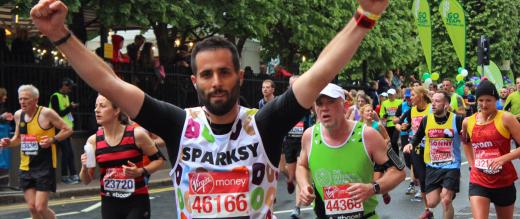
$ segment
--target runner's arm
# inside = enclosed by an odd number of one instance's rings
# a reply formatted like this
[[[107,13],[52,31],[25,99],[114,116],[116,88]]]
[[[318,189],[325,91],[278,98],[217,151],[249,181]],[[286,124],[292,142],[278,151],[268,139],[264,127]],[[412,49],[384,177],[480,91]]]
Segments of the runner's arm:
[[[331,81],[332,81],[345,65],[348,64],[356,52],[363,39],[369,31],[369,29],[358,26],[353,18],[348,23],[329,43],[323,50],[312,67],[299,78],[293,85],[296,98],[303,108],[310,108],[322,89]],[[371,1],[365,0],[358,1],[363,9],[375,14],[382,14],[388,4],[388,0]]]
[[[0,142],[0,146],[7,147],[14,147],[20,145],[21,141],[19,126],[20,118],[21,114],[21,110],[17,110],[14,115],[15,125],[15,130],[14,135],[10,138],[3,138],[1,139],[7,139],[7,141],[8,141],[6,145],[3,145],[3,140]]]
[[[79,176],[81,181],[82,182],[86,185],[90,183],[94,178],[95,167],[93,168],[88,168],[86,167],[87,157],[86,153],[83,153],[81,156],[81,161],[82,165]],[[95,139],[96,135],[94,134],[95,135],[91,135],[87,140],[86,144],[92,147],[92,149],[94,152],[96,148],[96,144]]]
[[[468,132],[467,127],[468,123],[468,119],[466,117],[462,123],[462,129],[461,140],[466,158],[468,162],[470,167],[472,167],[474,163],[474,158],[473,149],[471,145],[471,141]]]
[[[134,131],[135,136],[136,140],[136,145],[140,148],[141,148],[145,156],[149,156],[150,157],[154,156],[158,153],[160,153],[158,149],[153,141],[146,132],[143,128],[138,128],[134,129]],[[162,156],[157,159],[150,159],[151,162],[147,165],[142,168],[138,168],[141,173],[142,176],[146,171],[147,173],[151,174],[155,172],[160,169],[163,165],[165,160]],[[143,170],[144,167],[147,170]]]
[[[43,114],[44,112],[45,118],[49,119],[49,120],[53,127],[60,130],[54,137],[54,140],[58,141],[58,142],[66,139],[70,137],[73,133],[73,132],[72,128],[67,125],[66,123],[54,110],[47,108],[43,107],[42,112]],[[51,142],[54,143],[58,143],[56,142]]]
[[[137,115],[144,101],[144,92],[132,84],[128,83],[117,77],[112,69],[100,58],[95,54],[87,49],[74,35],[57,47],[66,57],[68,61],[81,78],[91,87],[106,97],[119,107],[132,118]],[[54,0],[40,0],[32,9],[30,14],[34,24],[51,42],[56,42],[66,37],[71,31],[65,26],[65,21],[68,11],[67,7],[63,2]]]
[[[354,116],[352,115],[353,107],[355,106],[350,106],[347,110],[345,114],[345,118],[351,120],[353,120]]]
[[[369,127],[363,132],[365,145],[374,163],[380,165],[385,165],[388,161],[392,162],[388,156],[388,150],[381,135],[375,130]],[[405,174],[404,169],[400,170],[394,165],[387,169],[381,178],[375,181],[380,184],[381,194],[387,193],[394,188],[400,184],[405,178]]]
[[[255,114],[255,120],[264,146],[268,157],[272,164],[276,164],[279,162],[281,151],[281,146],[283,139],[295,124],[308,114],[309,110],[302,107],[296,99],[291,87],[288,90],[267,104]]]
[[[309,170],[308,162],[311,139],[311,135],[313,126],[309,127],[311,128],[306,129],[302,137],[301,142],[301,146],[302,144],[300,155],[297,162],[296,175],[296,181],[300,189],[300,194],[297,194],[304,205],[309,205],[315,198],[314,192],[309,192],[311,189],[314,190],[312,186],[310,168]]]
[[[520,142],[520,123],[516,120],[515,116],[508,112],[504,112],[503,115],[503,123],[506,128],[510,131],[511,135],[511,136],[516,142]],[[520,157],[520,150],[517,148],[508,153],[503,155],[498,159],[498,165],[502,166],[505,163],[511,161]]]

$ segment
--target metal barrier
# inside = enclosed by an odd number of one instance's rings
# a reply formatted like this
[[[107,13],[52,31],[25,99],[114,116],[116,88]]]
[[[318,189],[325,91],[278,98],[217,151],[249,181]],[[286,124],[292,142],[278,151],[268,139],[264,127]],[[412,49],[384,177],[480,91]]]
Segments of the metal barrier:
[[[10,112],[16,111],[19,107],[17,100],[17,90],[20,85],[25,84],[32,84],[38,88],[40,92],[39,105],[48,106],[51,93],[55,92],[60,88],[62,79],[68,77],[74,80],[78,85],[71,94],[71,100],[80,104],[79,108],[73,112],[75,119],[75,130],[86,131],[92,131],[97,129],[93,110],[97,93],[92,89],[76,75],[73,69],[69,67],[60,67],[37,64],[30,64],[0,63],[0,87],[5,87],[8,92],[7,106]],[[117,66],[119,76],[125,80],[135,84],[147,93],[155,98],[169,102],[183,108],[197,106],[198,101],[196,92],[192,85],[190,75],[171,73],[167,73],[162,83],[153,72],[134,71],[130,65]],[[241,94],[252,107],[256,107],[257,102],[262,96],[261,89],[263,80],[259,78],[246,78],[241,88]],[[275,80],[276,86],[276,94],[279,94],[286,90],[288,82],[286,81]]]

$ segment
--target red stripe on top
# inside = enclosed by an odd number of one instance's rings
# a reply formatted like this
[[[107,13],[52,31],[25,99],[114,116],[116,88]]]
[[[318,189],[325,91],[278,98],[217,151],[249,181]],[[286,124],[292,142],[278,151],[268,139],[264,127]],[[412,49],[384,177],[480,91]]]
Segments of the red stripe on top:
[[[120,144],[118,145],[128,145],[135,144],[135,140],[134,140],[133,136],[129,136],[127,137],[123,137],[123,139],[122,139]]]
[[[96,160],[98,163],[102,163],[111,161],[120,160],[127,160],[131,158],[143,156],[141,155],[143,154],[136,150],[128,150],[126,151],[116,152],[100,154],[96,156]]]

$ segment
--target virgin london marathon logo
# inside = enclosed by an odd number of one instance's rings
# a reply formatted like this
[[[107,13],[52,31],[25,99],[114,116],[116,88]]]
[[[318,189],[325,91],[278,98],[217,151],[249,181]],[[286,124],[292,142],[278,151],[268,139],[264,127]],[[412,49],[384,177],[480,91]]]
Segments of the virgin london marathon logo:
[[[210,173],[197,173],[193,178],[191,183],[192,189],[195,193],[200,194],[205,194],[210,193],[213,191],[214,187],[214,180]]]

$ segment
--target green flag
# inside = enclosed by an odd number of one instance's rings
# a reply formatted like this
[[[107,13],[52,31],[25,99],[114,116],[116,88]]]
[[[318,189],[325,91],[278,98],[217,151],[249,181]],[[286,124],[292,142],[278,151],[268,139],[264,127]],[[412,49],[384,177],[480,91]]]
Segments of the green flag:
[[[415,18],[415,22],[418,30],[419,39],[420,39],[426,61],[428,68],[429,72],[432,73],[432,39],[431,28],[432,30],[431,24],[430,9],[427,0],[415,0],[413,4],[412,12],[413,12]]]
[[[482,68],[479,66],[477,69],[478,73],[482,76],[483,76],[487,77],[489,81],[490,81],[494,84],[498,92],[503,87],[504,83],[503,84],[503,79],[501,71],[497,65],[492,61],[490,61],[490,65],[488,66],[484,66],[485,72],[484,70],[484,74],[482,74]]]
[[[461,5],[457,0],[442,0],[439,8],[443,22],[447,30],[449,36],[451,40],[457,56],[461,65],[461,67],[465,67],[466,41],[466,26],[465,15],[464,10]]]

